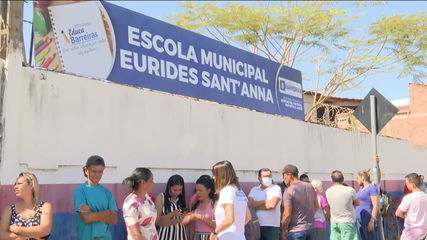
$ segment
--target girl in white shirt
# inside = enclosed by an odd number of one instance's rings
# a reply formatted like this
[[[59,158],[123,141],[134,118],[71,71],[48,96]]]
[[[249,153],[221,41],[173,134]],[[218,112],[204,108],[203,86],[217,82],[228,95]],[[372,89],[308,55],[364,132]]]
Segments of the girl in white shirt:
[[[229,161],[222,161],[215,164],[212,169],[213,174],[213,178],[215,182],[215,188],[219,194],[219,198],[216,205],[215,210],[216,227],[210,238],[212,240],[245,240],[244,230],[245,224],[249,222],[251,218],[251,215],[247,205],[247,199],[245,194],[239,187],[238,179],[232,165]]]

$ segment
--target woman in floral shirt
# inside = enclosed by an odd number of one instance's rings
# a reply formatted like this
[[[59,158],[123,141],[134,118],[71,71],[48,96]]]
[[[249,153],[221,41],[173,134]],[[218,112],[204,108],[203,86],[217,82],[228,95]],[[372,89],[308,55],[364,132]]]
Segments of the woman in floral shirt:
[[[157,240],[158,236],[155,225],[155,222],[157,214],[154,203],[149,195],[154,185],[152,172],[146,168],[136,168],[130,177],[127,178],[122,182],[133,190],[126,198],[123,205],[123,214],[128,234],[127,240]]]

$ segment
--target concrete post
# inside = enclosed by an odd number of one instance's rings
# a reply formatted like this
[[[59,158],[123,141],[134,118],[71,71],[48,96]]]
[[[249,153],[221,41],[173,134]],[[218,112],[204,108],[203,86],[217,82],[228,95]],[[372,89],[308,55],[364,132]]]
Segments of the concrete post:
[[[17,53],[18,60],[22,62],[24,61],[24,57],[23,30],[23,1],[8,1],[3,4],[7,4],[6,11],[6,22],[8,29],[9,38],[8,39],[8,44],[6,52],[6,60],[12,52]]]

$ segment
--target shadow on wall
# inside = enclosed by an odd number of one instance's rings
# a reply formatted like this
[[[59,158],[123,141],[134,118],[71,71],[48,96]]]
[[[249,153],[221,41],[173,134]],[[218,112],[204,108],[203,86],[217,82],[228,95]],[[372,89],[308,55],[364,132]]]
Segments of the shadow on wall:
[[[78,214],[76,213],[71,213],[55,213],[53,217],[53,226],[49,240],[74,240],[78,239],[77,236],[76,230]],[[127,233],[123,217],[122,211],[120,210],[117,212],[118,216],[118,222],[114,225],[110,225],[110,229],[112,234],[112,239],[119,240],[123,240],[127,239]]]

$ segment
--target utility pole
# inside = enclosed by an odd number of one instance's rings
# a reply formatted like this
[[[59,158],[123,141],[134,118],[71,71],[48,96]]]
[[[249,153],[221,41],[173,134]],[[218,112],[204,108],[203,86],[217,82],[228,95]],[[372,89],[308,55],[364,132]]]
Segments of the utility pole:
[[[381,184],[380,183],[381,180],[379,163],[377,160],[378,153],[377,148],[377,129],[376,108],[376,100],[375,95],[370,95],[370,100],[371,128],[371,133],[372,141],[373,155],[374,163],[372,171],[374,176],[374,185],[380,189]],[[378,220],[379,236],[381,240],[385,240],[382,215],[378,209]]]

